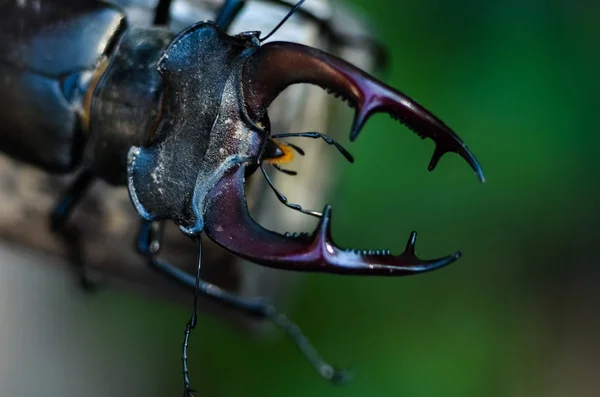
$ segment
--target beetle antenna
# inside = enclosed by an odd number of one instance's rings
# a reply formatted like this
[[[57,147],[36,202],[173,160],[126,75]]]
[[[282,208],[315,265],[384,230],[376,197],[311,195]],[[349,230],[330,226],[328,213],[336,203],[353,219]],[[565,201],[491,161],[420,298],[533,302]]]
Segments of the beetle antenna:
[[[304,210],[300,205],[296,204],[292,204],[288,202],[288,200],[275,186],[268,175],[262,163],[258,164],[266,180],[273,191],[277,197],[279,201],[289,208],[296,210],[302,213],[310,215],[318,218],[322,218],[322,213],[317,211],[311,210]]]
[[[192,330],[196,327],[198,313],[197,315],[198,298],[200,287],[200,273],[202,261],[202,239],[198,238],[199,249],[197,271],[195,281],[193,308],[191,316],[186,326],[184,337],[182,361],[183,365],[184,389],[184,397],[191,397],[195,390],[191,388],[188,369],[187,354],[190,335]]]
[[[272,138],[275,139],[293,137],[306,137],[316,139],[320,138],[324,140],[327,144],[335,146],[338,151],[351,163],[353,163],[354,159],[352,155],[339,143],[335,140],[327,135],[316,132],[302,132],[300,133],[285,133],[273,135]],[[286,144],[291,146],[288,142]]]
[[[260,43],[266,40],[271,36],[289,19],[302,5],[305,1],[306,0],[300,0],[288,13],[271,32],[264,37],[259,39]]]

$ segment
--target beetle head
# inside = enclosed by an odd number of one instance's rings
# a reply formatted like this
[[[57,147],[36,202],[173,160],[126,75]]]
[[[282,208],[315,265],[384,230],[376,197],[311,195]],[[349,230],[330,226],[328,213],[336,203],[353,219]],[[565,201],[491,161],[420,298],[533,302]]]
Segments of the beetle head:
[[[286,155],[285,147],[272,140],[269,131],[267,109],[273,100],[289,85],[300,83],[315,84],[346,99],[357,110],[350,137],[353,141],[369,117],[378,112],[384,112],[401,121],[421,137],[432,139],[437,145],[428,169],[433,170],[443,153],[455,152],[465,159],[482,181],[484,176],[475,158],[456,134],[436,117],[410,98],[344,61],[316,49],[292,43],[273,42],[258,48],[255,33],[229,37],[213,24],[204,22],[183,31],[169,46],[158,65],[165,84],[163,115],[154,138],[145,148],[131,148],[129,159],[129,188],[132,199],[141,215],[149,219],[173,219],[187,234],[196,235],[203,231],[218,244],[234,254],[263,265],[293,270],[372,275],[406,275],[428,271],[453,262],[460,256],[459,252],[439,259],[421,260],[415,254],[416,233],[412,233],[403,253],[394,256],[389,250],[348,250],[337,247],[330,234],[331,208],[327,205],[320,217],[319,227],[311,234],[294,235],[271,232],[258,225],[248,213],[244,188],[245,176],[266,160],[274,160]]]
[[[192,235],[201,232],[204,226],[203,217],[206,194],[227,169],[240,162],[256,162],[263,150],[268,124],[266,114],[251,120],[245,112],[240,82],[244,61],[256,49],[252,34],[242,37],[228,36],[211,22],[202,22],[187,29],[177,36],[167,47],[158,63],[157,68],[162,77],[163,85],[161,116],[150,142],[143,147],[135,147],[130,150],[128,161],[128,179],[130,195],[139,213],[145,218],[154,220],[171,219],[177,223],[184,232]]]

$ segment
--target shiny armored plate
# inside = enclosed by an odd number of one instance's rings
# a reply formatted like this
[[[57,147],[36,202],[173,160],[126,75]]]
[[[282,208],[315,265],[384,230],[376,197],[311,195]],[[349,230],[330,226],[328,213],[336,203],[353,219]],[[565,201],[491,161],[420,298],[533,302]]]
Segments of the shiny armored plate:
[[[108,280],[164,298],[189,304],[189,292],[149,269],[144,260],[134,249],[134,240],[138,231],[138,218],[125,187],[116,188],[101,182],[96,183],[73,214],[67,232],[61,235],[51,233],[48,226],[49,214],[59,195],[73,177],[53,176],[0,154],[0,237],[8,241],[66,259],[65,263],[83,263],[106,284]],[[270,40],[284,40],[306,44],[338,55],[367,71],[373,70],[376,54],[366,46],[355,48],[332,42],[323,31],[319,18],[337,29],[346,29],[366,34],[364,25],[349,13],[328,1],[312,0],[303,6],[305,13],[299,13],[289,20]],[[206,240],[202,277],[243,296],[265,296],[276,302],[284,300],[292,290],[297,274],[263,268],[233,257]],[[272,131],[279,133],[317,129],[336,137],[344,128],[332,130],[340,105],[318,88],[303,85],[292,87],[282,94],[270,108]],[[338,156],[329,156],[330,148],[318,141],[308,140],[301,143],[308,155],[295,162],[294,167],[300,174],[299,178],[273,173],[272,178],[282,192],[308,208],[321,208],[327,195],[335,187],[338,174],[333,165]],[[269,228],[281,231],[308,230],[314,227],[315,220],[292,211],[280,204],[261,177],[251,177],[248,189],[250,211],[260,223]],[[250,1],[230,28],[229,33],[253,30],[270,31],[290,8],[259,1]],[[213,0],[179,1],[172,4],[170,28],[176,32],[199,20],[213,19],[221,2]],[[197,256],[196,246],[169,223],[161,252],[164,257],[193,274]],[[152,21],[155,1],[145,0],[112,1],[125,9],[130,25],[147,27]],[[210,304],[205,302],[204,309],[216,309]]]

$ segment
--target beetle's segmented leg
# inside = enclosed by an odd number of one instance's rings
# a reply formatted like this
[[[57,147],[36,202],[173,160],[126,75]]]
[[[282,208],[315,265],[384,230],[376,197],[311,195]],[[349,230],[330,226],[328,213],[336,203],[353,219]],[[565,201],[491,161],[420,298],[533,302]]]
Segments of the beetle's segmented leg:
[[[163,26],[168,24],[170,20],[170,9],[172,0],[159,0],[155,10],[154,21],[154,25]]]
[[[220,8],[215,18],[215,22],[219,27],[225,31],[227,31],[230,26],[237,16],[241,11],[245,4],[245,0],[225,0],[223,4]]]
[[[54,232],[61,238],[64,245],[65,252],[69,263],[71,263],[79,286],[87,293],[95,292],[99,287],[98,282],[91,278],[88,272],[88,267],[86,266],[84,246],[81,236],[81,231],[77,228],[63,227]]]
[[[190,274],[150,253],[147,249],[153,244],[146,244],[157,239],[154,234],[158,229],[152,226],[153,222],[142,219],[142,223],[138,243],[140,252],[146,254],[153,269],[169,277],[187,288],[194,289],[197,293],[233,309],[254,317],[270,321],[290,338],[309,362],[325,380],[340,383],[349,379],[350,374],[333,366],[323,359],[297,325],[291,321],[283,314],[278,312],[276,308],[267,300],[259,298],[242,298]],[[184,350],[189,342],[189,333],[196,323],[191,319],[186,328],[186,337],[184,341]],[[187,363],[184,369],[184,378],[187,373]],[[160,246],[159,242],[156,246]]]
[[[430,138],[435,142],[436,148],[428,169],[433,170],[442,155],[449,152],[456,152],[470,165],[480,180],[484,181],[482,169],[476,159],[456,133],[435,116],[405,94],[387,85],[341,59],[314,48],[295,43],[283,42],[271,42],[263,46],[247,61],[244,71],[244,93],[246,108],[253,117],[260,118],[275,98],[288,86],[298,83],[315,84],[344,99],[356,110],[350,137],[354,141],[368,118],[376,113],[387,113],[407,126],[422,138]]]
[[[275,139],[285,138],[292,137],[306,137],[316,139],[320,138],[324,140],[327,144],[335,146],[335,148],[351,163],[355,162],[353,156],[340,144],[335,140],[325,134],[320,133],[316,132],[304,132],[300,133],[286,133],[273,135],[272,138]],[[286,145],[293,147],[295,147],[287,142]],[[301,153],[302,155],[305,153]]]
[[[62,194],[50,216],[50,229],[54,232],[59,234],[65,244],[69,260],[74,266],[75,273],[82,288],[86,291],[92,291],[96,289],[96,283],[90,279],[86,269],[84,257],[79,234],[76,230],[69,229],[66,225],[72,212],[95,180],[94,174],[88,170],[83,170],[76,178],[64,193]]]
[[[342,274],[400,276],[415,274],[433,270],[449,264],[457,260],[462,253],[458,252],[442,258],[430,260],[423,260],[417,257],[414,249],[417,233],[412,233],[405,251],[399,255],[394,255],[388,250],[350,250],[338,248],[331,237],[331,206],[326,206],[318,227],[311,235],[304,234],[296,235],[282,235],[265,229],[253,220],[248,211],[244,190],[244,166],[237,165],[228,171],[207,196],[207,209],[205,215],[205,232],[215,242],[236,255],[265,266],[287,270],[321,272]]]
[[[322,215],[322,213],[317,211],[311,210],[304,210],[301,206],[297,204],[293,204],[289,203],[287,197],[280,192],[275,186],[268,175],[262,164],[260,164],[260,168],[266,180],[280,202],[286,206],[290,208],[305,214],[320,218]]]
[[[94,174],[88,170],[83,170],[76,178],[68,188],[62,195],[51,214],[50,223],[51,230],[56,231],[60,229],[64,226],[73,210],[83,197],[95,179]]]
[[[137,249],[140,254],[145,255],[157,255],[161,247],[163,234],[164,234],[164,222],[160,221],[149,221],[140,217],[140,229],[138,235]]]

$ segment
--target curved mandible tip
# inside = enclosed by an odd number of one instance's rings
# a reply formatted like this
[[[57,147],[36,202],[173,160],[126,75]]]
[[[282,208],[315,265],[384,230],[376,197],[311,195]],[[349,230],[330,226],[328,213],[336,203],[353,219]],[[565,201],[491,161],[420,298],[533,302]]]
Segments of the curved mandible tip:
[[[433,170],[442,156],[449,152],[456,152],[470,165],[482,183],[484,179],[481,167],[473,155],[456,133],[430,112],[405,94],[387,85],[347,62],[317,49],[299,44],[286,42],[272,42],[263,46],[247,61],[244,71],[244,94],[248,111],[255,116],[261,116],[274,99],[288,86],[297,83],[307,83],[317,85],[347,101],[356,110],[350,138],[353,142],[370,116],[377,113],[386,113],[404,124],[422,138],[431,138],[436,146],[432,159],[429,164],[429,170]]]
[[[208,194],[205,216],[205,232],[213,241],[234,254],[261,265],[287,270],[320,272],[344,274],[395,276],[404,276],[434,270],[456,261],[460,256],[460,252],[434,260],[423,260],[417,257],[415,251],[416,232],[412,232],[404,253],[393,256],[389,250],[349,250],[338,247],[331,238],[331,206],[326,206],[318,227],[312,234],[282,235],[265,229],[253,220],[248,211],[244,189],[244,166],[237,165],[230,169]]]

